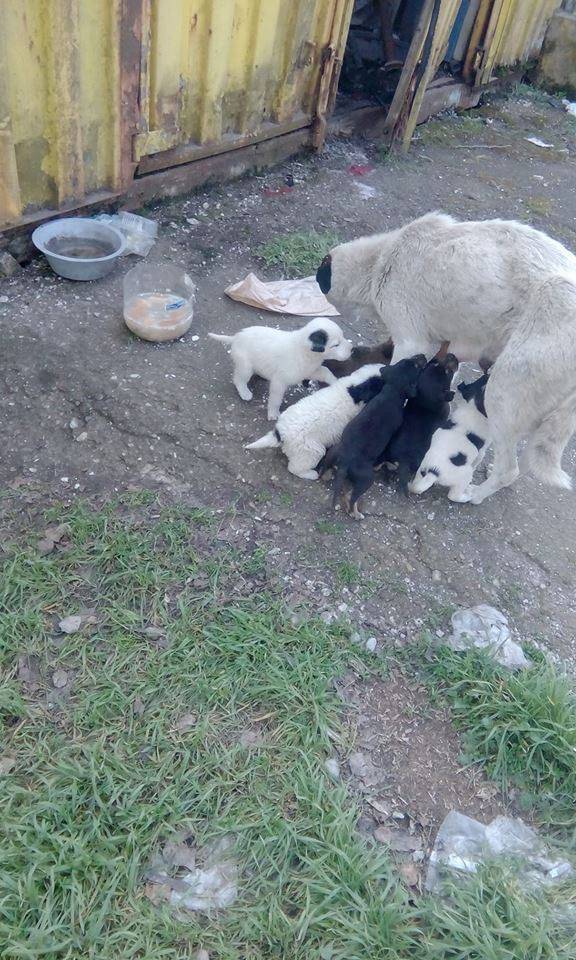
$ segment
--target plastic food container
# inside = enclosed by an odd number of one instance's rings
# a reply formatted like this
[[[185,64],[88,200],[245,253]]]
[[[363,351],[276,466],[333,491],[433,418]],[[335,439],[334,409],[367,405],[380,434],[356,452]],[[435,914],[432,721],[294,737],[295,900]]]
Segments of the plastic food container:
[[[132,332],[141,338],[149,341],[162,342],[179,338],[189,330],[193,317],[193,305],[195,294],[195,286],[191,279],[182,269],[172,265],[155,265],[141,264],[129,270],[124,279],[124,315],[125,323]]]
[[[53,270],[59,275],[68,279],[84,281],[98,279],[108,274],[115,266],[118,259],[125,250],[126,242],[124,236],[112,226],[89,218],[63,218],[46,223],[36,228],[32,235],[32,242],[46,257]]]

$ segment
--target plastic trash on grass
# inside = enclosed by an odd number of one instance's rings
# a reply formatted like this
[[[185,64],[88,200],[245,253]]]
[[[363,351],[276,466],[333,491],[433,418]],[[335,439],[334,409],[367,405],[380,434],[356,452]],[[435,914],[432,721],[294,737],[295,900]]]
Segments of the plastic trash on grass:
[[[441,893],[443,888],[443,874],[474,873],[483,863],[500,859],[504,861],[517,860],[520,880],[526,889],[533,890],[543,886],[550,886],[574,875],[574,869],[570,861],[553,858],[544,842],[537,833],[520,819],[498,816],[486,826],[470,817],[453,810],[446,817],[440,826],[430,858],[425,885],[428,890]]]
[[[267,282],[262,281],[253,273],[249,273],[245,279],[231,285],[224,291],[230,298],[256,308],[274,312],[302,316],[339,316],[338,311],[326,298],[320,289],[314,276],[298,279]]]
[[[102,214],[94,218],[102,222],[107,223],[119,230],[126,237],[126,246],[125,253],[133,253],[143,257],[147,256],[155,242],[158,234],[158,224],[154,221],[129,212],[123,212],[115,215]]]
[[[458,610],[451,618],[453,632],[446,644],[458,652],[474,648],[484,649],[499,664],[510,669],[527,669],[532,663],[525,655],[521,646],[512,640],[506,617],[499,611],[492,607],[482,604],[473,608]]]

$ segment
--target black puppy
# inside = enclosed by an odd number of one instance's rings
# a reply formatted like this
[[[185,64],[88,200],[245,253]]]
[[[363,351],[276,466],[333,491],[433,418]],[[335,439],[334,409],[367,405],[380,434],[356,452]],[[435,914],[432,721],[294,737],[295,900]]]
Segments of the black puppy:
[[[434,358],[430,360],[422,371],[418,380],[416,396],[408,401],[404,410],[403,420],[401,425],[377,460],[376,470],[385,463],[398,463],[397,475],[404,493],[408,495],[407,484],[416,472],[428,450],[435,430],[448,422],[450,410],[449,402],[454,398],[454,392],[450,390],[451,381],[458,368],[458,359],[452,354],[447,354],[444,359]]]
[[[347,480],[351,487],[347,500],[348,512],[358,519],[362,519],[362,514],[358,511],[357,502],[373,483],[375,463],[401,424],[406,400],[416,395],[418,377],[426,363],[425,355],[418,355],[410,359],[405,359],[391,366],[381,368],[383,385],[380,391],[346,427],[339,442],[328,451],[317,468],[321,476],[332,468],[336,471],[332,505],[335,507]]]

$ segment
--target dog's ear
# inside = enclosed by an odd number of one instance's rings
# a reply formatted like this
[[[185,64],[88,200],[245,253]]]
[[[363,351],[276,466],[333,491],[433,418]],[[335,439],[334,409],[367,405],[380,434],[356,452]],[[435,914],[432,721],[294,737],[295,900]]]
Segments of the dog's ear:
[[[327,294],[331,290],[332,270],[332,259],[329,253],[322,261],[316,273],[316,280],[323,294]]]
[[[445,393],[445,398],[446,402],[451,402],[454,398],[455,396],[455,392],[451,390],[447,390]]]
[[[459,361],[457,357],[452,353],[448,353],[445,358],[443,362],[444,368],[453,374],[457,372],[459,365]]]
[[[328,334],[323,330],[319,330],[312,332],[309,336],[312,346],[312,352],[325,352],[326,345],[328,341]]]

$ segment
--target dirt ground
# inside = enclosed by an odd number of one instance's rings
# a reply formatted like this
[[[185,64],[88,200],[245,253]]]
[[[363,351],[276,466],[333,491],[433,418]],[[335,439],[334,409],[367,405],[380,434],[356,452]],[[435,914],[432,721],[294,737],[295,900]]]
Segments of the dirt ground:
[[[262,314],[226,299],[224,287],[253,270],[270,279],[279,274],[259,261],[256,252],[262,242],[301,229],[334,230],[342,240],[397,226],[434,208],[465,218],[516,217],[541,228],[576,250],[576,127],[556,101],[522,96],[496,99],[466,117],[437,120],[420,129],[409,157],[387,160],[372,141],[331,141],[321,157],[299,158],[263,175],[150,206],[147,213],[159,222],[160,237],[147,262],[175,261],[191,274],[198,286],[194,326],[182,341],[160,346],[139,341],[128,332],[122,321],[122,277],[135,261],[127,257],[113,276],[84,286],[59,279],[38,259],[0,287],[0,320],[3,329],[0,410],[0,480],[6,524],[16,511],[31,528],[45,505],[85,496],[96,500],[127,488],[153,487],[170,497],[222,511],[219,539],[265,552],[268,578],[283,588],[291,605],[313,604],[327,620],[350,617],[361,638],[377,638],[377,652],[399,647],[426,627],[442,635],[454,607],[489,602],[507,614],[519,637],[534,640],[573,666],[576,661],[575,557],[576,519],[573,494],[546,489],[528,477],[479,506],[451,504],[441,490],[409,501],[393,487],[376,484],[367,499],[363,524],[330,514],[326,488],[292,477],[277,451],[247,452],[243,445],[268,430],[261,384],[251,404],[240,401],[231,383],[229,359],[220,345],[205,338],[208,331],[233,332],[252,322],[298,327],[299,319]],[[424,825],[437,823],[452,805],[484,817],[499,808],[479,776],[460,767],[457,738],[446,719],[400,674],[389,679],[365,681],[351,676],[346,695],[357,729],[358,745],[380,772],[369,794],[388,812],[396,808]],[[376,341],[376,326],[350,312],[341,323],[353,340]],[[352,175],[348,168],[367,159],[375,166],[369,174]],[[271,195],[269,189],[282,186],[290,174],[295,184],[288,192]],[[566,455],[566,468],[574,474],[575,446]],[[538,137],[553,147],[535,146],[525,138]]]

